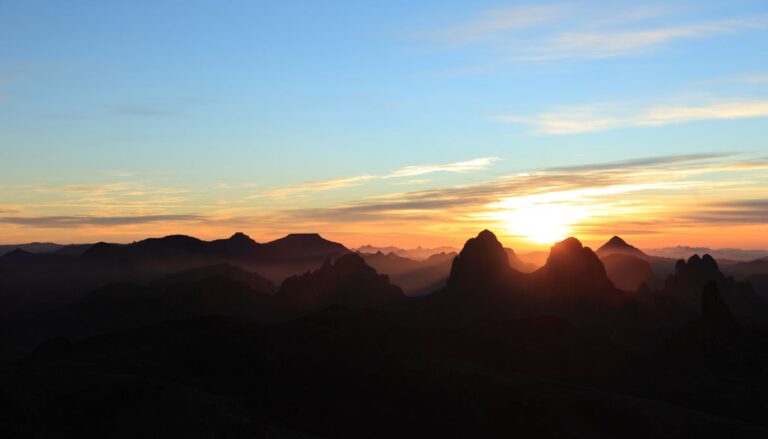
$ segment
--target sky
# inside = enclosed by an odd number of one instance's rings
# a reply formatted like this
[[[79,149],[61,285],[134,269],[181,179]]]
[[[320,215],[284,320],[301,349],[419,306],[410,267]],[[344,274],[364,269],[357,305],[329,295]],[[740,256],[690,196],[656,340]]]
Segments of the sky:
[[[0,243],[125,241],[181,233],[212,240],[241,231],[262,242],[293,232],[317,232],[348,245],[457,246],[486,227],[494,231],[505,244],[521,250],[543,249],[571,234],[594,246],[616,234],[641,247],[686,246],[768,248],[768,3],[762,0],[631,2],[401,1],[379,2],[339,1],[73,1],[0,1]]]

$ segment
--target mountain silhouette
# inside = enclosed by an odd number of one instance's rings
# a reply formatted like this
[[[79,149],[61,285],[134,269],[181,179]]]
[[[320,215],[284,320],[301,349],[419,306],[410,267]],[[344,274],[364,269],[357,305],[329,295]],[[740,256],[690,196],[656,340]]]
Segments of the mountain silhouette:
[[[8,253],[17,249],[21,249],[28,252],[33,253],[43,253],[52,252],[60,249],[65,246],[59,244],[51,243],[31,242],[33,243],[18,244],[0,245],[0,257]]]
[[[261,255],[262,260],[279,261],[284,261],[334,258],[347,253],[352,252],[341,244],[324,239],[318,233],[303,233],[301,234],[290,234],[282,238],[266,243],[261,246]]]
[[[553,297],[563,297],[567,296],[580,297],[615,297],[616,290],[608,277],[604,266],[595,253],[588,247],[584,247],[578,239],[571,237],[555,244],[551,249],[549,257],[544,266],[532,274],[534,280],[537,293]]]
[[[321,310],[335,305],[347,308],[356,309],[374,308],[405,297],[400,287],[391,284],[387,275],[379,274],[367,264],[362,257],[353,253],[342,255],[334,261],[328,260],[317,270],[288,278],[283,282],[276,296],[289,303],[293,307],[304,312]]]
[[[703,256],[693,255],[687,261],[679,260],[675,266],[675,273],[665,280],[664,290],[678,300],[690,310],[697,310],[699,301],[699,294],[711,281],[717,285],[720,294],[738,320],[744,322],[753,322],[760,321],[768,308],[768,303],[759,296],[748,283],[737,282],[734,278],[726,276],[721,272],[717,263],[709,254]]]
[[[382,246],[364,245],[355,249],[356,252],[366,255],[379,253],[387,254],[392,253],[398,256],[414,260],[426,260],[432,256],[444,253],[455,253],[456,249],[451,247],[445,246],[430,248],[426,248],[419,246],[415,248],[403,248],[392,246]]]
[[[612,254],[625,254],[647,259],[648,256],[638,248],[629,244],[619,236],[614,236],[607,241],[607,242],[597,249],[595,253],[602,257]]]
[[[117,244],[98,243],[83,253],[82,258],[87,262],[110,266],[124,266],[150,273],[165,274],[212,264],[227,263],[262,273],[271,280],[281,280],[290,275],[316,268],[326,259],[335,258],[350,251],[341,244],[326,240],[318,234],[291,234],[277,240],[265,243],[258,243],[243,233],[236,233],[229,238],[210,241],[205,241],[185,235],[173,235],[160,238],[152,238],[125,245]]]
[[[483,289],[502,288],[506,287],[511,280],[513,272],[509,264],[509,259],[506,251],[493,233],[488,230],[483,230],[475,238],[471,238],[467,241],[459,254],[454,258],[447,283],[449,287],[468,287],[479,290]]]
[[[591,250],[574,237],[553,244],[542,267],[529,272],[517,268],[517,253],[503,245],[492,232],[485,229],[467,241],[459,253],[438,253],[420,261],[392,253],[355,253],[316,234],[294,234],[262,244],[241,233],[209,242],[180,234],[123,244],[97,244],[85,252],[31,254],[22,250],[0,258],[0,436],[5,437],[494,437],[767,437],[764,396],[768,394],[768,307],[749,285],[722,273],[723,264],[707,255],[673,263],[664,286],[648,284],[629,293],[622,282],[638,283],[637,267],[654,268],[654,257],[641,258],[619,237],[609,247],[625,251]],[[410,297],[400,287],[433,282],[428,294]],[[10,298],[24,298],[24,306],[8,306]]]

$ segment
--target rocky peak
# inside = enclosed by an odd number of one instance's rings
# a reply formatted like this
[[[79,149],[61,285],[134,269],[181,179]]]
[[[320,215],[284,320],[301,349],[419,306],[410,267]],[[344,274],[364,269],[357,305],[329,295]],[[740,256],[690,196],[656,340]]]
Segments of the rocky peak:
[[[448,285],[464,284],[485,285],[501,282],[509,275],[510,271],[507,253],[494,234],[488,230],[483,230],[474,238],[470,238],[465,244],[459,255],[455,257],[451,269]]]

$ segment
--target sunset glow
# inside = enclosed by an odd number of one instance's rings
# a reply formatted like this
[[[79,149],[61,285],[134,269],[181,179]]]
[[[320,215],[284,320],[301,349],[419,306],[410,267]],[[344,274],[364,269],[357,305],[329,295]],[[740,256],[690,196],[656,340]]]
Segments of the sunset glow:
[[[636,5],[554,4],[542,7],[464,2],[449,7],[430,1],[409,6],[408,14],[389,4],[376,11],[335,2],[291,7],[277,3],[259,6],[245,2],[220,10],[213,24],[205,7],[156,6],[149,15],[140,4],[117,14],[106,5],[70,6],[53,2],[42,9],[20,3],[3,10],[11,26],[0,26],[3,40],[25,43],[4,48],[0,78],[0,242],[126,242],[178,232],[212,240],[241,230],[261,242],[299,231],[317,232],[348,245],[459,246],[479,229],[497,227],[508,245],[521,249],[542,249],[571,234],[592,245],[618,233],[640,246],[678,245],[768,247],[768,146],[765,139],[768,95],[768,57],[755,55],[766,47],[765,5],[758,2],[744,9],[721,2],[642,8]],[[170,40],[164,32],[169,21],[179,24]],[[711,55],[727,50],[728,63]],[[143,17],[141,26],[125,17]]]
[[[506,217],[506,224],[509,232],[514,235],[518,235],[532,242],[540,244],[550,244],[563,239],[573,233],[572,225],[587,215],[580,211],[586,209],[577,207],[552,204],[523,206],[502,215]]]

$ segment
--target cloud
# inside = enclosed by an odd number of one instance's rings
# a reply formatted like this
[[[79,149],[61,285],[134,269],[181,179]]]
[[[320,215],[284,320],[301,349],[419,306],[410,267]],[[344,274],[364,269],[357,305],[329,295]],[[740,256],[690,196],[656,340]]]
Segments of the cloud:
[[[744,200],[735,200],[718,202],[707,205],[693,214],[687,217],[690,221],[712,223],[721,223],[732,224],[736,223],[757,224],[768,224],[768,199],[748,199]]]
[[[619,128],[634,127],[659,126],[705,120],[728,120],[764,117],[768,116],[768,100],[738,99],[729,100],[712,100],[704,102],[693,102],[677,105],[657,105],[635,110],[619,104],[592,104],[565,107],[537,114],[531,117],[521,116],[500,116],[493,118],[500,121],[530,126],[537,134],[559,135],[602,131]]]
[[[264,193],[265,195],[275,197],[282,197],[298,193],[326,191],[338,189],[357,185],[378,177],[367,175],[360,176],[347,177],[341,178],[304,183],[271,190]]]
[[[426,165],[408,166],[397,170],[382,178],[395,178],[419,176],[436,172],[451,172],[462,173],[484,169],[500,159],[499,157],[484,157],[471,160],[444,164],[432,165]]]
[[[179,222],[200,221],[206,218],[199,215],[158,215],[136,216],[92,216],[84,215],[82,216],[49,216],[27,217],[0,217],[0,223],[41,228],[64,228],[90,226],[117,226],[145,224],[163,222]]]
[[[682,40],[709,37],[748,30],[765,28],[768,23],[764,17],[736,17],[712,21],[676,20],[673,14],[679,9],[665,4],[630,5],[601,3],[588,5],[558,4],[533,4],[483,10],[459,24],[419,34],[422,38],[457,45],[487,45],[499,63],[553,61],[571,59],[590,60],[635,55]]]
[[[450,163],[407,166],[393,171],[384,175],[362,175],[310,182],[274,189],[264,192],[263,195],[275,197],[282,197],[302,193],[307,193],[334,190],[358,185],[373,180],[402,178],[419,176],[439,172],[465,173],[485,169],[501,158],[495,157],[483,157],[475,159]],[[417,183],[423,183],[423,180],[410,180]]]
[[[425,33],[429,37],[446,41],[463,44],[481,41],[496,37],[501,33],[532,28],[551,23],[565,15],[570,8],[564,5],[522,5],[512,7],[491,9],[480,13],[469,22],[441,30]]]
[[[137,173],[135,172],[123,170],[110,170],[112,171],[107,171],[105,174],[110,177],[123,178],[132,177],[137,175]]]
[[[618,162],[597,163],[570,167],[552,168],[526,173],[506,176],[476,184],[398,193],[330,207],[286,210],[276,213],[272,220],[278,223],[309,222],[316,224],[384,224],[401,227],[483,227],[503,221],[505,213],[516,206],[550,204],[583,207],[590,213],[578,226],[577,230],[606,230],[616,223],[633,230],[640,228],[649,221],[662,227],[699,222],[765,223],[764,205],[756,202],[738,202],[739,197],[745,197],[760,189],[762,183],[751,181],[745,175],[746,170],[756,171],[768,169],[768,160],[756,158],[733,160],[729,154],[710,153],[639,158]],[[709,201],[724,197],[734,197],[733,206],[719,207],[715,213],[691,215]],[[717,181],[698,177],[704,174],[731,172],[735,177],[729,180]]]
[[[735,153],[700,153],[696,154],[672,155],[642,158],[600,163],[593,163],[582,165],[565,166],[548,168],[544,171],[555,172],[573,172],[600,171],[616,169],[624,169],[644,167],[651,167],[681,163],[690,163],[706,160],[721,159],[733,156]]]
[[[745,75],[743,78],[745,81],[753,83],[768,83],[768,74],[752,74],[750,75]]]
[[[741,30],[765,27],[765,22],[754,20],[745,19],[741,20],[730,20],[637,30],[619,30],[599,32],[588,32],[570,31],[559,33],[544,40],[527,46],[523,51],[513,56],[510,60],[521,61],[547,61],[565,59],[595,59],[616,57],[641,53],[655,47],[677,40],[707,37],[718,34],[731,33]]]

